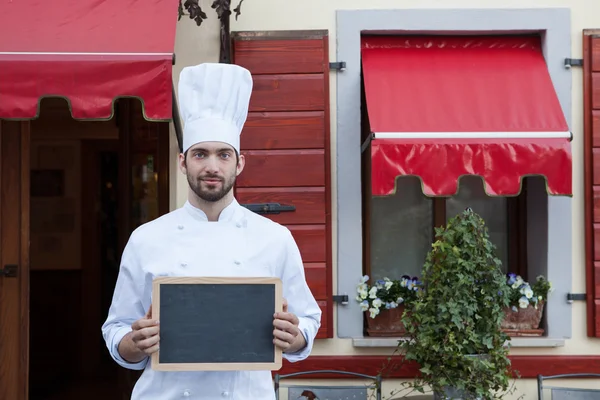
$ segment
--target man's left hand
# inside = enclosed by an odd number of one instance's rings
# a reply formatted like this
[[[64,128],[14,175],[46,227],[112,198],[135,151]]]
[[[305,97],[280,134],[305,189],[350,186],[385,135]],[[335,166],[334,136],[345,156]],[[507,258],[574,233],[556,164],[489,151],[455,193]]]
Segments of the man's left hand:
[[[305,347],[306,343],[304,336],[300,331],[298,327],[299,321],[296,315],[288,312],[287,300],[283,299],[283,312],[278,312],[274,314],[274,344],[281,348],[284,352],[291,353],[295,352]]]

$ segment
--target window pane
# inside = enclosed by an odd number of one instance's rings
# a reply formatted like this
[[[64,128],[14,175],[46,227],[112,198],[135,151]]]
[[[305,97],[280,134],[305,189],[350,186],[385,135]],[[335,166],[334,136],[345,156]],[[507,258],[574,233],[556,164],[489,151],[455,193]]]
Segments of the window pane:
[[[508,263],[508,230],[507,199],[504,197],[490,197],[486,195],[481,178],[474,176],[466,176],[460,179],[459,193],[446,201],[446,213],[447,219],[451,218],[470,207],[485,220],[487,225],[490,239],[496,247],[497,257],[502,261],[502,270],[506,272]]]
[[[403,275],[420,276],[426,255],[430,248],[433,234],[432,223],[433,214],[432,209],[432,200],[425,197],[422,192],[420,179],[412,177],[405,177],[397,179],[397,192],[393,195],[385,197],[373,197],[371,209],[371,274],[373,279],[380,279],[384,277],[395,279]]]

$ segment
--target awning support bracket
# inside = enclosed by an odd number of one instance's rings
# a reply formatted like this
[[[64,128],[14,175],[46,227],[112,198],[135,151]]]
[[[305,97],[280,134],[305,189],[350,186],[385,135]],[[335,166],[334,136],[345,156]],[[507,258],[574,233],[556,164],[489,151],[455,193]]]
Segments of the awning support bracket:
[[[362,144],[361,147],[361,155],[367,149],[372,139],[373,140],[375,138],[375,134],[373,133],[372,133],[368,135],[368,136]]]

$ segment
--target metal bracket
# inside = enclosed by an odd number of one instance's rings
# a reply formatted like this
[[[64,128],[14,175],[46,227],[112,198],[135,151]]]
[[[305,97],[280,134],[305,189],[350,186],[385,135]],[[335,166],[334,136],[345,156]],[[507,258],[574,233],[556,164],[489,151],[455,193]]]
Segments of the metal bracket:
[[[332,298],[334,302],[344,304],[342,305],[347,305],[349,300],[349,299],[348,295],[333,295]]]
[[[564,62],[565,68],[569,69],[570,68],[573,66],[583,66],[583,59],[579,59],[565,58]]]
[[[338,70],[342,71],[346,69],[346,62],[342,61],[343,62],[330,62],[329,64],[329,68],[334,70]]]
[[[586,294],[584,293],[576,293],[578,294],[571,293],[567,293],[567,300],[570,304],[571,303],[574,301],[586,301]]]
[[[278,203],[259,203],[255,204],[241,204],[251,211],[260,214],[280,214],[280,212],[287,212],[296,210],[295,206],[291,205],[282,205]]]
[[[2,270],[0,270],[0,275],[4,277],[8,277],[12,278],[17,277],[18,265],[10,264],[4,266]]]

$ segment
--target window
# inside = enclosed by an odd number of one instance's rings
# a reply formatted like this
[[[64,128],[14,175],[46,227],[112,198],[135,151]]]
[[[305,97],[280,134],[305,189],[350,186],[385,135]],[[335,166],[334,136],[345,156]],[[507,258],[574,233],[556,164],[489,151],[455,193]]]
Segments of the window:
[[[363,231],[365,262],[365,272],[374,279],[386,277],[393,279],[402,275],[419,276],[434,237],[434,227],[442,226],[449,219],[469,206],[486,221],[491,241],[495,244],[497,256],[501,261],[503,272],[514,272],[526,276],[526,253],[527,243],[526,220],[526,200],[527,196],[526,183],[520,194],[515,197],[490,197],[485,192],[481,178],[474,176],[466,176],[460,179],[458,194],[449,198],[436,198],[426,197],[422,192],[420,178],[411,176],[398,178],[396,191],[393,195],[382,197],[372,197],[364,203]],[[363,193],[370,193],[370,182],[367,178],[363,182]]]

